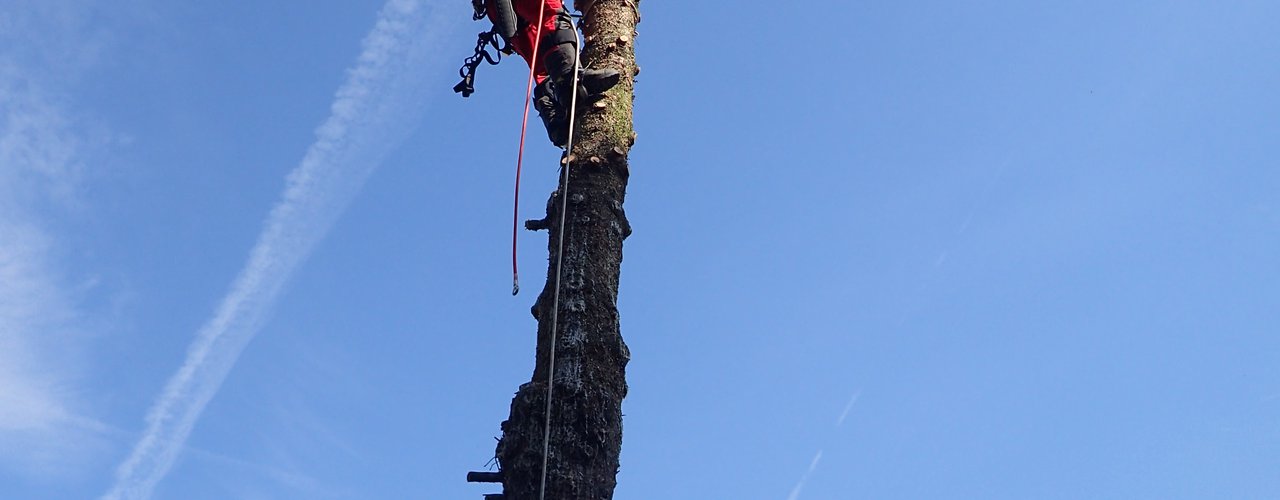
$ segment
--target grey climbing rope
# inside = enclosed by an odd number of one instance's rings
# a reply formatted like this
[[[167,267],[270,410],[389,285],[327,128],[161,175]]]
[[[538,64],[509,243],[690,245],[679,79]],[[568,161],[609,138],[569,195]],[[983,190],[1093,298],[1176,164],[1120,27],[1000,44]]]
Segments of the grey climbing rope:
[[[580,34],[574,29],[579,49],[574,62],[572,88],[569,110],[570,111],[568,125],[569,132],[566,145],[563,180],[560,190],[561,202],[555,284],[553,303],[552,325],[550,335],[547,389],[547,398],[545,419],[541,478],[539,492],[539,500],[545,500],[546,483],[548,468],[552,404],[555,368],[555,358],[557,339],[559,302],[563,261],[566,214],[569,195],[568,191],[574,139],[574,121],[576,117],[576,106],[582,42]]]

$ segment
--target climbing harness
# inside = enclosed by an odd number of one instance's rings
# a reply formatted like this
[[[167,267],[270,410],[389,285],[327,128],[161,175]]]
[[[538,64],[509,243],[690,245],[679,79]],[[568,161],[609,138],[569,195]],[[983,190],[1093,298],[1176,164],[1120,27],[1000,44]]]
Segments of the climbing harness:
[[[552,323],[549,353],[546,411],[544,429],[544,443],[539,500],[545,500],[545,489],[548,466],[552,402],[555,367],[555,358],[557,339],[559,303],[562,273],[565,234],[566,230],[565,224],[567,211],[568,193],[574,138],[574,122],[576,115],[577,92],[581,55],[580,48],[574,60],[573,78],[572,82],[574,91],[570,99],[568,128],[569,132],[564,157],[563,179],[560,190],[561,205],[558,235],[556,271],[555,276],[555,290],[553,296]],[[581,48],[581,37],[575,28],[574,33],[578,40],[578,47]]]

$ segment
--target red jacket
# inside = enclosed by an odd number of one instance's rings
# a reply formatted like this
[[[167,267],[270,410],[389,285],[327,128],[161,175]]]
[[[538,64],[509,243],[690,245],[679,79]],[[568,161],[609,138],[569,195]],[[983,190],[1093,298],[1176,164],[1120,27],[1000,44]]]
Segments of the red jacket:
[[[518,18],[518,24],[515,31],[515,35],[508,40],[514,51],[520,55],[532,66],[534,62],[534,48],[538,43],[536,39],[547,40],[556,29],[556,15],[563,7],[563,0],[489,0],[487,6],[489,19],[497,25],[498,21],[495,4],[501,1],[510,2]],[[546,52],[540,51],[536,60],[535,77],[539,84],[549,76],[544,63]],[[541,22],[532,22],[538,18],[541,11]]]

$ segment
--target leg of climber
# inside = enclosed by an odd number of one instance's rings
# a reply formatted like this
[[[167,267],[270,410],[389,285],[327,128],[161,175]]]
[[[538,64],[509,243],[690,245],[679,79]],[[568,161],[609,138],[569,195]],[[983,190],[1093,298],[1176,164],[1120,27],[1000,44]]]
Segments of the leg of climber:
[[[557,101],[560,106],[567,108],[572,94],[572,73],[575,60],[578,55],[577,39],[572,17],[561,0],[512,0],[514,9],[518,17],[526,22],[513,44],[516,50],[530,60],[531,51],[538,29],[541,29],[538,65],[539,83],[544,76],[552,78]],[[580,75],[579,98],[600,99],[599,95],[616,84],[620,76],[616,70],[583,69]]]
[[[551,36],[554,30],[554,9],[563,7],[561,0],[494,0],[495,3],[505,2],[509,4],[519,18],[519,29],[514,36],[508,39],[513,50],[524,58],[532,68],[535,80],[533,103],[547,131],[549,140],[558,147],[564,147],[568,133],[568,113],[557,104],[552,89],[552,81],[548,76],[546,68],[545,54],[540,54],[534,59],[534,47]],[[544,10],[543,14],[544,22],[540,23],[532,21],[538,18],[540,8]],[[545,1],[547,5],[541,5]]]
[[[579,53],[576,32],[572,18],[560,0],[546,0],[549,7],[559,7],[548,20],[554,29],[550,36],[543,39],[542,48],[548,74],[553,80],[553,84],[559,104],[563,107],[569,107],[571,95],[576,91],[580,102],[587,104],[603,98],[602,93],[617,84],[620,74],[615,70],[580,68],[578,89],[573,88],[573,73],[574,65]]]
[[[547,128],[549,137],[554,144],[563,147],[567,136],[568,110],[574,90],[572,81],[574,63],[578,55],[577,38],[572,18],[561,0],[493,0],[491,4],[501,4],[497,8],[491,7],[489,14],[497,27],[501,12],[507,11],[507,4],[519,20],[519,30],[508,39],[512,49],[523,57],[533,68],[536,83],[534,104]],[[603,98],[603,92],[616,85],[620,77],[616,70],[596,70],[583,68],[579,75],[578,98],[581,104],[589,104]],[[535,44],[539,47],[537,59],[533,58]],[[584,105],[578,109],[588,108]]]

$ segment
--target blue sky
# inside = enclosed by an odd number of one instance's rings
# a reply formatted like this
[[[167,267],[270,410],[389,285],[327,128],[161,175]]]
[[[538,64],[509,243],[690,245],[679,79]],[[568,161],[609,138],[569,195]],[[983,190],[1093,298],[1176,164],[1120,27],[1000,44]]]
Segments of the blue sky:
[[[1280,201],[1280,40],[1273,27],[1280,4],[1260,1],[968,2],[918,1],[793,5],[644,2],[638,42],[637,131],[627,209],[636,232],[627,242],[620,300],[623,331],[633,354],[618,498],[1272,498],[1280,492]],[[464,100],[449,90],[481,24],[469,21],[467,3],[436,0],[199,3],[150,0],[6,0],[0,3],[0,489],[6,498],[476,498],[494,488],[463,483],[466,470],[483,470],[515,390],[531,373],[534,323],[527,312],[546,263],[543,234],[521,235],[524,294],[508,295],[511,186],[526,70],[518,60],[480,69],[476,95]],[[555,180],[556,151],[531,127],[521,216],[538,217]]]

